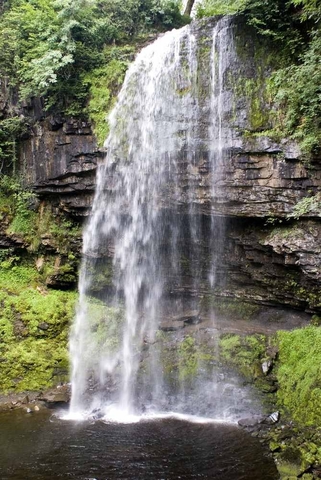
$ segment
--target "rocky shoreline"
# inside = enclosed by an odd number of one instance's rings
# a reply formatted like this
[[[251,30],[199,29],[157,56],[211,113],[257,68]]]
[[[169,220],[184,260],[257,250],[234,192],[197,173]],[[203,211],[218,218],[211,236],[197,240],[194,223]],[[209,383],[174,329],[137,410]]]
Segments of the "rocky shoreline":
[[[23,410],[27,413],[33,413],[45,408],[67,407],[69,403],[71,394],[71,384],[63,384],[41,392],[33,392],[29,391],[18,393],[10,393],[6,395],[0,395],[0,413],[15,410]]]

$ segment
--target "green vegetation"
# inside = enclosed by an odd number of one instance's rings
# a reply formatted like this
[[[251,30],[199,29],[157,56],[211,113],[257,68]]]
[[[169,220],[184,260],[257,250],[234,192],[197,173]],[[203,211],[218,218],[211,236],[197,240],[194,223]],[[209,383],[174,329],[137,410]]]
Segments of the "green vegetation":
[[[87,304],[88,310],[88,318],[90,321],[90,328],[91,334],[89,340],[94,342],[101,352],[111,352],[119,347],[122,333],[122,327],[124,320],[124,313],[123,309],[109,306],[95,298],[90,297]],[[89,352],[91,356],[90,349]]]
[[[111,111],[113,105],[118,91],[123,82],[129,61],[133,54],[133,47],[129,46],[123,47],[112,47],[109,52],[109,61],[105,66],[99,67],[86,75],[83,82],[89,86],[89,102],[86,110],[94,125],[94,130],[99,144],[102,145],[107,137],[109,128],[108,123],[106,120],[107,112]]]
[[[209,16],[218,15],[236,14],[244,8],[245,0],[202,0],[197,7],[197,17],[200,18]]]
[[[199,374],[202,375],[206,371],[213,368],[212,364],[215,362],[215,349],[213,346],[203,342],[202,343],[192,334],[188,334],[183,337],[178,339],[173,337],[173,332],[164,332],[159,330],[156,335],[156,343],[158,351],[160,363],[162,364],[162,369],[168,384],[175,384],[179,383],[190,384],[195,380]]]
[[[229,365],[235,366],[248,380],[256,379],[262,375],[261,363],[264,358],[266,350],[266,336],[257,334],[250,336],[241,336],[234,334],[226,334],[221,337],[220,342],[220,357]]]
[[[223,335],[220,340],[220,357],[226,364],[231,366],[244,375],[248,381],[254,381],[257,387],[267,393],[276,391],[276,401],[283,414],[287,414],[300,425],[307,426],[320,425],[321,421],[321,330],[318,325],[320,318],[314,315],[311,325],[305,328],[288,331],[280,331],[269,339],[262,335],[243,336],[232,334]],[[272,370],[268,375],[264,375],[261,367],[263,362],[272,358]]]
[[[6,112],[0,122],[0,173],[15,172],[15,166],[17,143],[29,129],[28,121],[22,116],[20,106],[30,104],[33,97],[41,97],[46,111],[50,113],[58,112],[66,115],[91,119],[100,145],[102,145],[108,132],[106,117],[111,108],[123,80],[129,61],[133,59],[133,54],[148,37],[148,35],[186,24],[190,19],[180,15],[180,0],[87,0],[9,0],[0,7],[0,49],[2,53],[0,61],[0,75],[4,80],[6,98],[17,98]]]
[[[321,194],[320,193],[307,197],[305,197],[296,204],[293,209],[292,213],[288,215],[288,218],[298,219],[302,216],[308,214],[315,214],[315,216],[321,216]]]
[[[237,299],[220,299],[215,297],[211,299],[210,305],[211,303],[216,313],[235,319],[251,320],[258,312],[260,308],[258,305],[254,305],[249,303],[243,302]]]
[[[177,368],[180,381],[188,381],[193,379],[199,373],[200,369],[204,367],[216,357],[212,347],[209,347],[205,344],[200,344],[193,336],[188,335],[178,344],[177,357]]]
[[[199,359],[198,350],[194,338],[190,336],[186,336],[183,340],[178,347],[178,357],[179,361],[178,366],[180,379],[185,379],[192,376],[196,375],[199,365]]]
[[[230,0],[226,2],[221,0],[203,0],[198,9],[198,16],[202,17],[216,14],[237,14],[256,30],[259,36],[266,38],[265,43],[270,45],[279,66],[270,78],[269,91],[274,105],[273,130],[269,133],[275,136],[289,136],[299,141],[304,154],[308,157],[318,154],[321,140],[321,107],[320,98],[321,68],[319,58],[319,54],[321,46],[321,31],[320,27],[321,9],[319,3],[312,0],[291,0],[287,2],[280,0]]]
[[[40,275],[33,266],[17,259],[5,258],[2,251],[2,260],[0,266],[0,303],[1,307],[0,322],[0,379],[1,391],[10,391],[39,390],[50,386],[54,383],[68,378],[68,353],[67,346],[68,326],[74,314],[74,307],[77,296],[75,292],[48,291],[43,287]]]
[[[107,45],[130,43],[141,35],[153,31],[163,30],[182,25],[185,21],[179,11],[179,2],[175,0],[129,0],[125,2],[121,0],[11,0],[7,4],[0,18],[0,48],[3,53],[0,63],[0,75],[9,77],[12,84],[18,88],[21,100],[37,96],[44,96],[48,110],[53,107],[64,111],[68,114],[81,114],[85,106],[88,93],[88,83],[83,82],[85,74],[106,65],[104,49]]]
[[[0,178],[0,218],[3,224],[7,226],[6,231],[7,235],[15,235],[20,237],[29,247],[30,251],[36,252],[41,249],[42,235],[49,237],[53,247],[62,254],[67,254],[70,249],[70,243],[80,237],[81,233],[80,227],[74,222],[58,215],[54,215],[50,206],[43,204],[38,205],[39,202],[35,193],[23,186],[22,180],[18,177],[3,175]]]
[[[0,177],[0,214],[2,221],[6,220],[9,224],[8,233],[20,235],[25,238],[27,242],[33,240],[35,233],[35,229],[36,213],[32,207],[36,199],[36,195],[29,190],[23,188],[21,181],[17,178],[4,175]]]
[[[305,425],[320,425],[321,419],[321,328],[314,326],[288,332],[279,332],[277,338],[279,349],[279,366],[277,370],[277,375],[279,387],[277,394],[279,404],[299,423]]]
[[[11,170],[15,173],[16,169],[17,151],[17,141],[27,130],[27,126],[24,119],[20,117],[16,116],[12,116],[5,119],[0,119],[0,173],[4,173],[5,170]]]
[[[299,140],[302,150],[307,154],[312,153],[316,154],[319,152],[321,140],[321,110],[320,101],[321,67],[320,63],[321,33],[320,29],[315,29],[309,33],[309,42],[305,47],[299,57],[297,62],[279,70],[272,77],[272,84],[274,91],[274,96],[276,104],[276,108],[283,112],[283,116],[279,116],[279,124],[278,126],[285,135],[290,135],[295,139]]]

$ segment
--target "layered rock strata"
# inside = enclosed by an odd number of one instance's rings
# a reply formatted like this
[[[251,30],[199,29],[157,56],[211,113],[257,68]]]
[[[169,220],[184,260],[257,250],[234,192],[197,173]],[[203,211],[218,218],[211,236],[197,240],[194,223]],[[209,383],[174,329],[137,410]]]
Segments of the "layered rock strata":
[[[207,296],[216,295],[241,298],[263,304],[288,306],[313,312],[320,311],[321,254],[319,213],[315,210],[303,212],[304,221],[287,220],[294,208],[307,194],[313,196],[319,192],[321,184],[321,164],[317,159],[308,165],[303,159],[298,145],[287,139],[277,142],[263,133],[271,128],[269,112],[273,108],[266,92],[266,81],[273,67],[269,55],[251,32],[237,22],[231,23],[233,42],[225,49],[226,60],[222,77],[223,82],[221,119],[224,148],[224,161],[214,189],[212,183],[212,168],[208,132],[213,119],[209,118],[210,107],[209,86],[212,77],[209,69],[214,19],[193,23],[191,28],[197,43],[198,76],[195,103],[198,109],[198,122],[195,126],[195,140],[198,146],[193,163],[189,161],[188,143],[181,119],[175,116],[168,121],[178,124],[177,135],[180,139],[180,147],[176,154],[176,163],[179,167],[174,184],[170,176],[159,200],[168,214],[182,217],[192,211],[204,225],[200,244],[204,250],[200,280],[204,285],[203,294]],[[32,130],[30,137],[21,142],[20,159],[21,170],[28,184],[42,197],[55,204],[62,210],[75,215],[88,214],[95,186],[95,171],[97,164],[105,155],[98,147],[89,123],[71,119],[47,118],[39,120]],[[209,255],[209,217],[225,217],[226,240],[218,271],[219,277],[228,279],[220,281],[215,291],[209,287],[207,266]],[[188,281],[195,275],[184,256],[186,274],[179,286],[174,278],[169,282],[168,293],[193,295],[193,281]],[[186,80],[182,71],[182,79],[176,95],[186,95]],[[182,241],[182,252],[187,251],[186,240]],[[113,254],[111,246],[107,255]],[[114,179],[110,178],[110,190]],[[110,277],[110,272],[101,278]],[[107,254],[102,252],[97,257]]]

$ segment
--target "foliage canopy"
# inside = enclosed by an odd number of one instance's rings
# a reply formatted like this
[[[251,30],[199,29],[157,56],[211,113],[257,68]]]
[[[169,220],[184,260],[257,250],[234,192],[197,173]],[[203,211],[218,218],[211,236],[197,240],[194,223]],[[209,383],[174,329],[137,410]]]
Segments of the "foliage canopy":
[[[93,0],[10,0],[0,18],[0,49],[2,53],[0,61],[0,75],[9,77],[12,83],[18,87],[21,100],[36,96],[44,96],[47,108],[54,107],[64,110],[71,108],[71,113],[79,113],[85,104],[88,92],[88,84],[83,85],[83,76],[95,68],[101,67],[105,62],[104,48],[109,45],[131,42],[140,35],[147,32],[163,30],[184,24],[184,20],[180,13],[178,0]]]

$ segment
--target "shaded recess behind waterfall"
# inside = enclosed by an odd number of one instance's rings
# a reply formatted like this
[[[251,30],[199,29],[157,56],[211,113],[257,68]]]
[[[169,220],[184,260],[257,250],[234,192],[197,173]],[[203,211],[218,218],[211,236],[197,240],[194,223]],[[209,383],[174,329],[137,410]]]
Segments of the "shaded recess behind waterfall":
[[[233,95],[226,82],[236,60],[231,22],[229,17],[213,20],[208,34],[200,38],[198,28],[191,26],[165,34],[141,52],[128,72],[116,106],[110,117],[110,134],[106,143],[108,153],[105,163],[98,168],[96,193],[91,218],[84,234],[83,260],[80,278],[80,301],[71,339],[71,350],[73,366],[71,412],[104,407],[106,414],[115,408],[126,414],[139,411],[142,406],[155,410],[172,410],[221,416],[236,405],[241,390],[236,383],[216,382],[224,376],[218,372],[215,360],[206,363],[210,356],[205,350],[196,357],[194,341],[187,339],[181,350],[181,356],[192,356],[192,370],[196,365],[203,374],[191,382],[180,367],[182,362],[179,358],[176,370],[166,372],[159,324],[189,309],[192,322],[197,320],[204,281],[210,289],[224,282],[217,267],[224,238],[224,219],[217,215],[218,192],[224,171],[224,159],[228,157],[233,138],[229,124],[233,108]],[[211,185],[208,201],[211,205],[210,222],[204,222],[198,213],[203,182],[198,173],[201,164]],[[98,301],[92,297],[98,275],[104,274],[105,281],[107,268],[111,269],[105,296]],[[185,278],[189,277],[191,296],[187,300],[183,294]],[[194,411],[199,403],[195,396],[202,395],[203,410]],[[176,208],[169,208],[164,200],[170,198]],[[208,253],[205,263],[200,253],[205,249]],[[182,242],[187,245],[182,259]],[[188,181],[182,177],[182,172],[188,172]],[[211,348],[215,347],[216,340],[213,336]],[[186,370],[191,361],[186,359]]]

